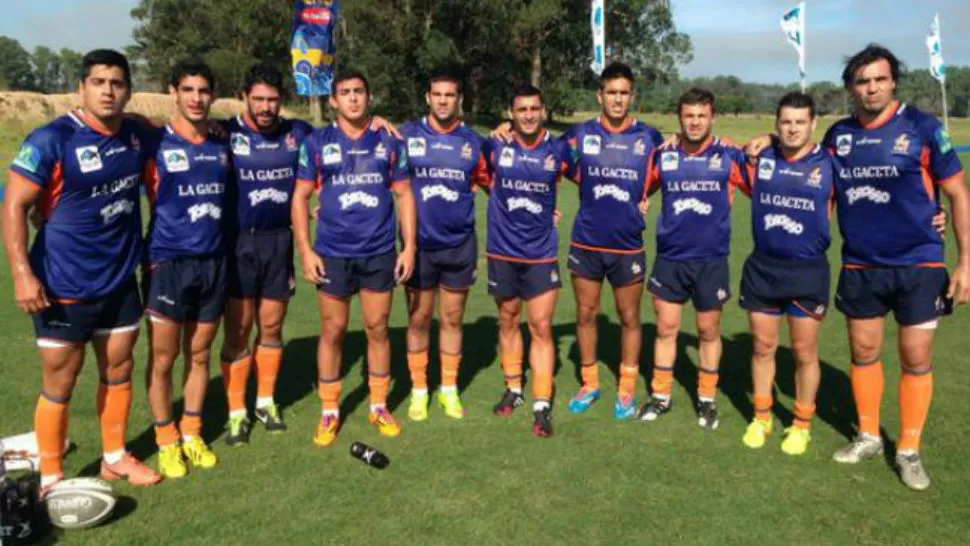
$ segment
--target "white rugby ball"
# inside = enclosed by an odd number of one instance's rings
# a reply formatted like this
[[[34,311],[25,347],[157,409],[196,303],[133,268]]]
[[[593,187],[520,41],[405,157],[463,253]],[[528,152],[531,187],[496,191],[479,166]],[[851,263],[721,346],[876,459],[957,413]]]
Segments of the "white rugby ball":
[[[45,499],[46,509],[52,524],[63,529],[81,529],[96,526],[110,517],[117,503],[116,495],[110,485],[105,481],[94,478],[77,478],[62,481],[52,486]]]

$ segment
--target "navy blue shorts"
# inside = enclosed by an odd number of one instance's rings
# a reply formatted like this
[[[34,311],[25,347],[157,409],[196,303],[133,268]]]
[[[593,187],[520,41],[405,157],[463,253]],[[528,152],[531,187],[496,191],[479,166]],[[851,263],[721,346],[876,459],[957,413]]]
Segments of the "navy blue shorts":
[[[849,318],[868,318],[883,317],[891,310],[898,324],[906,326],[922,324],[952,313],[952,302],[945,296],[950,282],[946,268],[911,266],[904,267],[856,269],[842,268],[835,297],[837,308]]]
[[[776,315],[787,314],[798,317],[808,316],[821,320],[825,315],[828,307],[831,279],[829,263],[824,255],[814,260],[781,260],[755,253],[748,257],[743,267],[739,305],[746,310]]]
[[[266,298],[276,300],[287,300],[295,294],[294,262],[292,232],[288,228],[267,232],[239,232],[231,243],[231,250],[228,255],[228,275],[229,297],[237,299]]]
[[[394,270],[397,258],[395,251],[363,258],[345,258],[323,257],[325,273],[322,283],[317,286],[318,290],[326,294],[340,298],[347,298],[363,289],[375,292],[389,292],[394,288],[395,284]]]
[[[567,262],[567,267],[573,275],[587,279],[601,282],[606,278],[613,287],[620,287],[643,281],[646,274],[646,255],[644,251],[633,253],[621,253],[592,250],[572,246],[569,251]]]
[[[226,286],[226,260],[220,256],[201,258],[185,257],[153,264],[143,278],[146,313],[152,316],[175,323],[206,322],[217,322],[223,314],[228,294]]]
[[[142,307],[136,279],[132,278],[110,294],[97,300],[84,300],[68,303],[52,301],[50,307],[38,313],[31,314],[39,347],[56,347],[66,345],[83,345],[96,336],[104,336],[114,332],[134,331],[138,330],[142,312]]]
[[[709,311],[721,308],[731,297],[729,268],[727,257],[698,261],[676,261],[657,256],[648,284],[648,290],[657,297],[665,301],[675,303],[685,303],[689,298],[697,311]]]
[[[464,290],[474,285],[477,275],[477,241],[473,234],[464,243],[452,248],[436,250],[417,250],[414,273],[407,283],[409,288],[420,290],[429,290],[440,286],[447,289]]]
[[[488,258],[487,264],[488,274],[488,294],[496,298],[503,299],[519,298],[527,301],[550,290],[561,288],[561,282],[559,272],[559,266],[557,262],[543,263],[522,263],[493,258]]]

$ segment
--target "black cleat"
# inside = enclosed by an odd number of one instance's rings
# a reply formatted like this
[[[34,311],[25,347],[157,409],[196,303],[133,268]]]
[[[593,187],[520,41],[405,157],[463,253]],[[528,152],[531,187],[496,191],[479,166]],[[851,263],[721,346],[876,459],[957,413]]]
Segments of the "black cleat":
[[[713,430],[717,429],[719,422],[717,407],[715,402],[711,401],[700,401],[697,406],[698,425],[709,430]]]
[[[521,393],[516,393],[507,389],[503,394],[501,399],[493,408],[493,413],[498,416],[507,417],[511,415],[515,409],[523,405],[524,403],[524,399]]]
[[[637,418],[642,421],[655,421],[665,414],[670,411],[672,404],[671,400],[666,400],[654,397],[653,397],[643,405],[639,411]]]
[[[256,419],[262,423],[268,432],[278,434],[285,432],[288,430],[286,425],[282,419],[278,408],[276,404],[272,404],[263,408],[257,408],[254,413]]]
[[[549,437],[553,435],[553,430],[551,408],[547,407],[540,410],[534,411],[534,421],[532,429],[534,435],[540,437]]]
[[[247,416],[241,415],[234,417],[230,417],[229,426],[229,432],[226,437],[226,443],[231,447],[235,447],[244,445],[248,443],[251,430],[251,424]]]

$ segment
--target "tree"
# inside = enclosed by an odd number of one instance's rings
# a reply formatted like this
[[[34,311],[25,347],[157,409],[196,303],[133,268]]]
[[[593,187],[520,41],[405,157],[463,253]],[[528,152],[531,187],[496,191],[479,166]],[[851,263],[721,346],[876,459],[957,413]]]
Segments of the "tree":
[[[4,36],[0,36],[0,78],[10,90],[34,90],[35,86],[32,67],[30,60],[30,55],[20,44],[17,40]]]
[[[37,46],[31,56],[31,63],[33,66],[33,78],[36,89],[44,93],[54,93],[60,91],[63,87],[62,61],[59,55],[48,47],[42,46]]]
[[[82,62],[83,54],[68,48],[62,48],[59,53],[60,61],[62,85],[60,91],[65,92],[73,92],[77,90],[81,74]]]

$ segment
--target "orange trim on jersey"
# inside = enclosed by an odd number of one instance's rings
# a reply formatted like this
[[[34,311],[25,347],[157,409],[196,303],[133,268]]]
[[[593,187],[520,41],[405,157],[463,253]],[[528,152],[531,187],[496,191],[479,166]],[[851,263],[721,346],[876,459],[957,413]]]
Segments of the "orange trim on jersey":
[[[742,192],[745,195],[749,198],[751,198],[756,180],[756,170],[755,166],[749,163],[745,163],[744,167],[747,172],[748,176],[748,183],[740,185],[739,188]]]
[[[492,182],[489,176],[487,161],[483,153],[479,153],[479,158],[477,163],[471,173],[471,186],[473,191],[478,186],[489,189],[491,188]]]
[[[554,263],[558,261],[557,257],[550,258],[533,260],[510,257],[490,253],[486,253],[486,257],[508,262],[526,264],[539,264]]]
[[[701,154],[705,152],[713,143],[714,139],[713,135],[708,135],[706,139],[702,142],[696,151],[692,152],[688,151],[684,145],[687,141],[683,135],[680,135],[681,147],[687,156],[696,156]]]
[[[627,115],[620,127],[615,129],[607,123],[602,114],[598,119],[599,123],[605,130],[611,134],[617,134],[625,131],[632,125],[634,121],[634,117]]]
[[[942,180],[936,181],[936,186],[942,186],[950,183],[954,181],[963,181],[966,175],[965,171],[961,170],[956,174],[952,176]]]
[[[202,145],[206,140],[206,135],[200,135],[194,134],[194,126],[191,132],[183,125],[191,123],[181,118],[176,118],[169,123],[168,125],[172,132],[190,143],[194,145]]]
[[[744,178],[737,163],[732,161],[728,182],[728,191],[729,203],[733,204],[737,189],[741,189],[742,192],[745,192],[745,187]]]
[[[82,108],[78,108],[74,110],[75,115],[80,121],[93,130],[98,133],[105,136],[112,136],[116,134],[103,124],[100,120],[89,114]]]
[[[358,140],[371,128],[372,120],[368,119],[366,124],[362,129],[358,129],[342,118],[338,116],[337,119],[337,126],[350,140]]]
[[[575,242],[571,242],[570,246],[590,251],[602,252],[614,254],[621,254],[625,255],[632,254],[636,254],[644,251],[644,248],[629,250],[612,249],[603,247],[590,246]]]
[[[837,200],[835,188],[834,183],[833,185],[828,202],[827,211],[827,220],[831,221],[832,216],[836,206]]]
[[[429,115],[427,118],[428,124],[432,129],[440,134],[444,135],[448,134],[452,132],[461,126],[462,121],[460,118],[456,118],[449,127],[442,127],[434,117]]]
[[[930,160],[930,151],[929,147],[924,146],[921,151],[920,162],[920,169],[921,177],[924,189],[929,197],[930,201],[935,201],[936,197],[934,179],[933,181]]]
[[[45,220],[50,218],[60,199],[63,192],[64,183],[63,168],[63,164],[59,161],[55,164],[51,174],[50,179],[45,187],[36,205],[38,212]],[[25,180],[29,180],[21,176]]]
[[[649,198],[650,192],[655,191],[660,185],[660,177],[659,170],[654,161],[654,156],[652,153],[648,159],[647,168],[645,174],[643,196],[643,200],[647,200]]]
[[[899,100],[893,100],[890,106],[875,119],[868,124],[864,123],[856,116],[856,118],[860,125],[865,129],[876,129],[885,125],[898,111],[900,104]]]
[[[878,269],[885,268],[882,266],[878,266],[858,264],[844,264],[842,269],[853,270],[861,270]],[[913,267],[932,268],[945,268],[947,264],[940,262],[923,262],[925,263],[912,264]]]
[[[157,197],[157,193],[160,182],[160,175],[157,168],[156,161],[154,158],[150,158],[146,161],[143,173],[143,183],[146,189],[146,195],[151,203],[155,203]]]
[[[517,133],[513,133],[513,137],[518,144],[523,148],[527,150],[532,150],[537,148],[544,140],[547,132],[545,129],[541,129],[539,134],[536,139],[535,143],[529,145],[522,140],[521,136]]]
[[[241,117],[245,125],[251,130],[255,132],[259,133],[263,132],[253,120],[249,117],[248,111],[239,117]]]
[[[785,161],[792,162],[796,162],[801,160],[808,156],[814,149],[817,144],[813,142],[809,142],[804,148],[800,150],[790,157],[789,157],[782,148],[781,153],[782,157]]]

